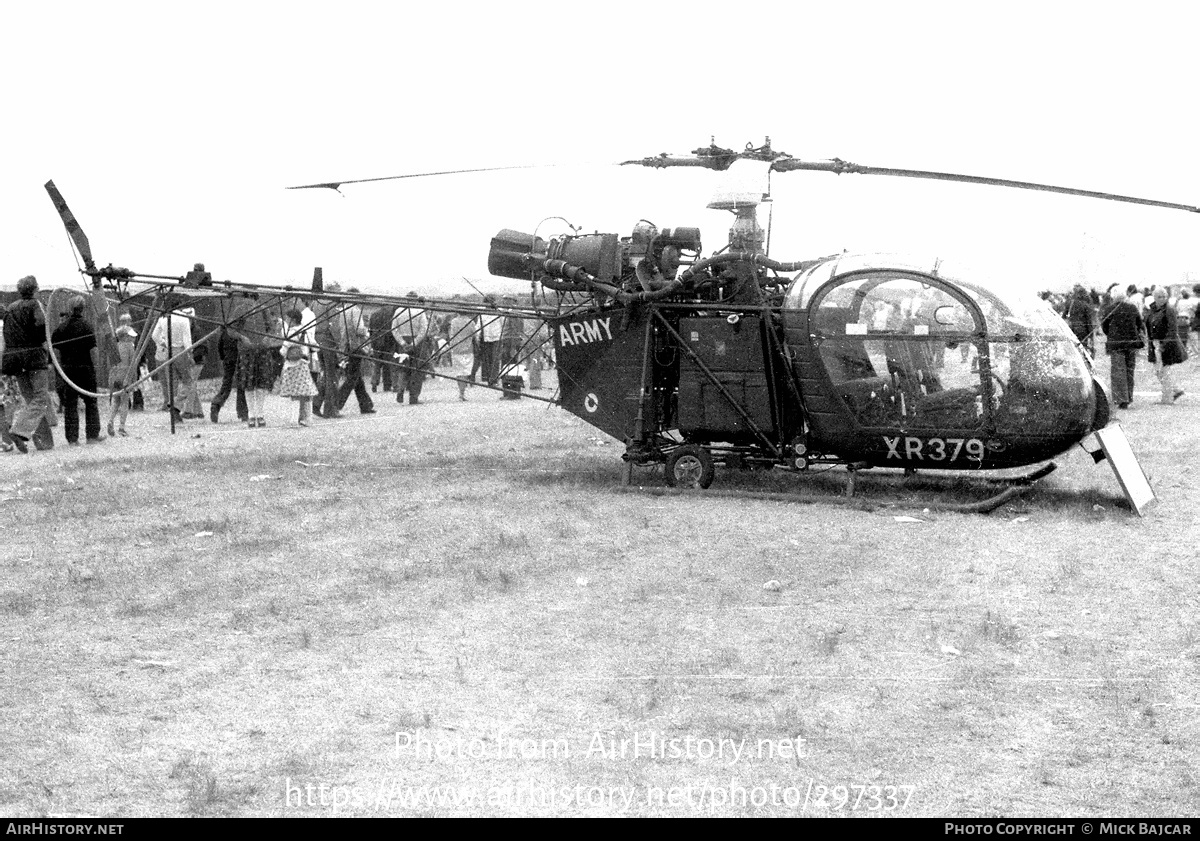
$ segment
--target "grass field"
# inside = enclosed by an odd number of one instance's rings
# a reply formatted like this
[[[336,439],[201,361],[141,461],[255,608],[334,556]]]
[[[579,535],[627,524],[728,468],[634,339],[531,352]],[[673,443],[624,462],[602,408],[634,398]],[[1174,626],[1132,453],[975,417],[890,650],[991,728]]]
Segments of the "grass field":
[[[170,437],[164,412],[131,416],[133,438],[0,460],[1,813],[8,815],[678,815],[1163,816],[1200,814],[1200,697],[1196,527],[1200,370],[1187,363],[1181,403],[1160,408],[1148,392],[1119,417],[1161,500],[1141,519],[1130,514],[1111,471],[1077,450],[1035,489],[989,516],[923,512],[930,491],[890,488],[911,501],[882,506],[878,481],[862,480],[870,508],[618,493],[621,446],[558,409],[477,389],[461,404],[451,383],[433,383],[425,406],[401,406],[380,393],[375,414],[294,429],[291,404],[270,397],[267,429],[191,421]],[[813,489],[830,479],[719,473],[714,488]],[[1140,389],[1154,390],[1153,374],[1143,365]]]

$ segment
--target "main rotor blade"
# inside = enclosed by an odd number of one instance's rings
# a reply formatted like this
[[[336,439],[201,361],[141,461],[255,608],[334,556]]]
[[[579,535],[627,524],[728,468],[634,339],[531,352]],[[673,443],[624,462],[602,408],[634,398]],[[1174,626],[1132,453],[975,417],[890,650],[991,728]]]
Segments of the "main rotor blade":
[[[783,157],[772,164],[772,169],[781,172],[801,170],[806,171],[825,171],[840,174],[846,173],[914,178],[978,184],[1048,192],[1180,210],[1200,214],[1200,207],[1184,204],[1081,189],[1005,179],[929,171],[866,166],[836,159],[825,161],[804,161]]]
[[[302,189],[325,188],[338,190],[341,185],[434,176],[522,169],[544,168],[559,166],[559,164],[536,164],[534,165],[518,165],[494,167],[462,169],[445,171],[411,173],[392,176],[319,183],[287,187],[288,190]]]
[[[63,222],[70,237],[75,244],[83,259],[87,270],[92,273],[96,268],[90,246],[89,240],[63,198],[53,181],[49,180],[44,186],[51,198],[53,203]]]

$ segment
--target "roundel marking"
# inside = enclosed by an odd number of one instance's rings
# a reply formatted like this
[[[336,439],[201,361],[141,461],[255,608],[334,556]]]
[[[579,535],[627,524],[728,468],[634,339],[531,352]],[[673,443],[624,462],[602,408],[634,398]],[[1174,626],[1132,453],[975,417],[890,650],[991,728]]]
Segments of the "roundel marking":
[[[584,407],[587,412],[594,413],[598,408],[599,402],[596,393],[589,393],[585,396],[584,403]]]

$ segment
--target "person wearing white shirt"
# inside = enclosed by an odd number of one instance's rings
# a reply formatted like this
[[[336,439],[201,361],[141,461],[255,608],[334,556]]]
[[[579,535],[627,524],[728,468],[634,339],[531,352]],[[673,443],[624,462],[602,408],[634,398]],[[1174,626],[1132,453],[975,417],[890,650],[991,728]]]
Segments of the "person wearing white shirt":
[[[1135,307],[1140,315],[1145,316],[1145,299],[1139,288],[1134,284],[1129,284],[1126,290],[1126,300]]]
[[[504,317],[498,313],[497,315],[480,315],[480,330],[479,334],[481,363],[483,380],[490,386],[496,386],[499,380],[500,344],[502,336]],[[487,295],[484,299],[484,304],[495,306],[495,299]]]
[[[207,332],[197,320],[194,308],[190,307],[180,311],[188,320],[192,338],[190,358],[192,363],[182,416],[185,419],[202,419],[204,415],[199,393],[199,380],[207,357],[208,347],[206,343],[199,343],[195,340],[202,337]]]
[[[192,377],[193,363],[190,352],[192,345],[190,320],[184,315],[173,312],[159,317],[152,331],[152,337],[156,346],[156,364],[162,366],[169,358],[172,362],[163,373],[174,377],[173,389],[168,389],[167,380],[163,379],[164,389],[164,396],[171,395],[170,408],[176,423],[183,423],[182,411],[188,394],[194,386]],[[170,347],[168,351],[168,331],[170,335]]]
[[[482,365],[479,347],[479,317],[471,313],[455,313],[451,321],[449,336],[449,347],[452,353],[459,353],[459,359],[469,350],[471,361],[470,369],[467,375],[458,378],[459,400],[466,401],[465,393],[468,384],[474,384],[477,373]]]
[[[299,342],[305,345],[307,349],[306,354],[309,358],[309,367],[315,383],[316,376],[320,369],[319,363],[315,349],[315,336],[312,328],[316,320],[316,315],[306,302],[300,311],[301,317]]]
[[[1177,320],[1181,340],[1190,352],[1194,352],[1193,339],[1195,335],[1197,308],[1200,303],[1200,298],[1194,297],[1189,289],[1181,286],[1176,304]]]

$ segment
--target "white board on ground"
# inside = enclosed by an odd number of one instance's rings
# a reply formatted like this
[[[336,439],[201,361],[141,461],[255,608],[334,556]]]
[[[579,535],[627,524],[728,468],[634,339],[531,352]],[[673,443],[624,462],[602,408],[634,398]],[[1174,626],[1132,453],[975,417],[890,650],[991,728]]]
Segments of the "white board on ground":
[[[1120,424],[1114,423],[1094,433],[1108,460],[1128,501],[1137,515],[1142,516],[1146,507],[1158,500],[1132,450]]]

